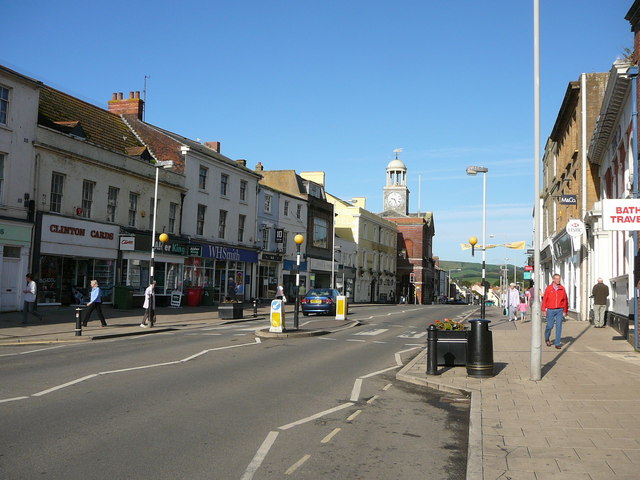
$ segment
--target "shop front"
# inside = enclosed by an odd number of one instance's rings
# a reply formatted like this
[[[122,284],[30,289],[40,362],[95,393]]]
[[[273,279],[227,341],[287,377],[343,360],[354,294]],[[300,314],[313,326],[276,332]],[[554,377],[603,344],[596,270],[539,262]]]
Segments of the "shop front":
[[[213,288],[214,301],[223,302],[228,296],[232,299],[243,301],[249,300],[252,295],[252,272],[253,266],[258,264],[258,255],[257,251],[220,245],[198,245],[201,256],[188,259],[190,264],[185,266],[185,283],[190,281],[193,286],[205,286]]]
[[[258,269],[257,288],[256,297],[262,300],[270,300],[275,298],[276,291],[282,268],[282,256],[283,255],[265,252],[261,252],[259,258]]]
[[[296,283],[296,270],[297,266],[295,260],[283,260],[283,284],[285,295],[288,299],[295,299]],[[306,261],[301,261],[300,266],[300,285],[299,292],[302,297],[308,289],[309,282],[307,276],[308,267]],[[288,300],[290,303],[294,300]]]
[[[309,270],[311,283],[309,288],[329,288],[331,285],[331,280],[332,262],[327,260],[320,259],[308,257],[309,265]]]
[[[112,299],[119,238],[119,226],[44,214],[42,215],[39,239],[34,250],[34,263],[37,267],[38,290],[37,301],[38,305],[66,305],[88,303],[90,294],[90,281],[94,279],[99,282],[104,303],[111,303]]]
[[[32,232],[32,224],[0,223],[0,312],[21,310],[22,306],[22,287],[24,283],[24,277],[28,269]]]

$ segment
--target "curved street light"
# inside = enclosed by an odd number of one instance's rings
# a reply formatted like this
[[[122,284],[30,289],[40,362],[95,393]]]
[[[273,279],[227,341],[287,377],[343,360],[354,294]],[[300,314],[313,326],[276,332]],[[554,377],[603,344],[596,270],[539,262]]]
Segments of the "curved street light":
[[[482,222],[482,288],[483,296],[481,306],[481,318],[485,319],[485,306],[487,289],[486,284],[486,175],[488,172],[488,168],[480,166],[469,166],[466,170],[467,175],[475,176],[479,173],[483,173],[483,199]]]

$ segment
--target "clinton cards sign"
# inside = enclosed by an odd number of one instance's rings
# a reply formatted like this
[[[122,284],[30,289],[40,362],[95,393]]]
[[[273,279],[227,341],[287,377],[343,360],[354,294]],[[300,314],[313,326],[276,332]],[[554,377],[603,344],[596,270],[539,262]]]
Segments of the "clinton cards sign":
[[[640,199],[606,199],[602,201],[602,208],[603,230],[629,231],[640,231]]]

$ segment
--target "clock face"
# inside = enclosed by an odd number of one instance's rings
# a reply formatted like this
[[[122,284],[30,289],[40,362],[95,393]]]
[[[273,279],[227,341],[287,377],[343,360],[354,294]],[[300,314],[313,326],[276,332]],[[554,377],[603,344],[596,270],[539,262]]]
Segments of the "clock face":
[[[401,194],[397,192],[393,192],[388,195],[387,200],[388,205],[392,207],[398,207],[403,204],[403,199]]]

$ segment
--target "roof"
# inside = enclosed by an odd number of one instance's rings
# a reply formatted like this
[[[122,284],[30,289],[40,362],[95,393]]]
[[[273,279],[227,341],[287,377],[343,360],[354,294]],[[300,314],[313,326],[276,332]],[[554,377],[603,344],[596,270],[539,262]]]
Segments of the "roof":
[[[407,168],[403,161],[397,158],[393,160],[387,165],[387,170],[407,170]]]
[[[45,85],[40,89],[40,96],[38,122],[41,125],[63,133],[73,135],[99,146],[122,154],[129,155],[129,148],[144,146],[129,129],[125,122],[118,116],[107,111]]]
[[[264,170],[259,173],[264,177],[260,180],[260,183],[286,193],[295,197],[306,199],[308,198],[302,182],[304,180],[298,175],[297,175],[295,170]]]

